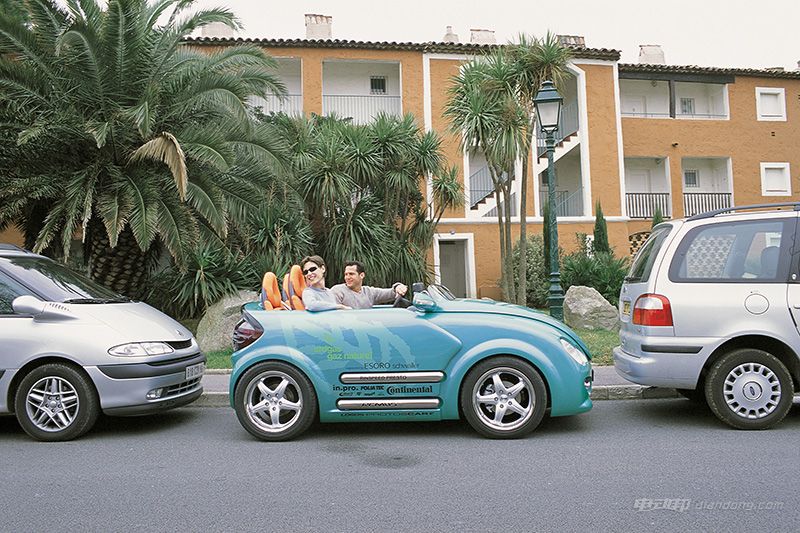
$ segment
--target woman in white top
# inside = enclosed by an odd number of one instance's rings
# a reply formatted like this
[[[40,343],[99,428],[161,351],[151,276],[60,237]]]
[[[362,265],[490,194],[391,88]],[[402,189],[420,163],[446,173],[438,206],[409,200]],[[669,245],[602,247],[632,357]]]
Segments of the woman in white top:
[[[337,309],[350,309],[350,307],[338,303],[333,293],[325,287],[325,279],[326,267],[324,261],[320,256],[312,255],[304,258],[300,263],[306,284],[302,297],[304,307],[309,311],[323,311]]]

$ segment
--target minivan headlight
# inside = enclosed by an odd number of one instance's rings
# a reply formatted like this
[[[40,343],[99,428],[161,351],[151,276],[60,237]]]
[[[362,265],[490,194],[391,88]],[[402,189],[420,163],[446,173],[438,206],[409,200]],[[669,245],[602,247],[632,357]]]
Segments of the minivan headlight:
[[[588,359],[582,350],[581,350],[568,341],[563,338],[559,338],[560,342],[565,351],[580,365],[584,365],[588,364]]]
[[[116,356],[129,356],[134,357],[139,356],[158,355],[162,355],[174,352],[172,347],[165,343],[161,342],[142,342],[140,343],[129,343],[113,347],[108,350],[108,354]]]

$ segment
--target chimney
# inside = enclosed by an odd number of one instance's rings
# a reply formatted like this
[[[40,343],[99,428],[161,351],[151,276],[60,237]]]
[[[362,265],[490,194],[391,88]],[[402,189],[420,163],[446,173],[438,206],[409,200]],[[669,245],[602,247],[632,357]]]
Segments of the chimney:
[[[305,14],[306,38],[309,39],[332,39],[332,16],[321,15],[317,14]]]
[[[232,28],[221,22],[213,22],[201,27],[200,32],[201,37],[233,38],[234,33]]]
[[[496,44],[495,35],[494,30],[482,29],[470,29],[471,35],[470,42],[473,44],[479,44],[483,45],[490,44]]]
[[[586,48],[584,36],[570,35],[557,35],[557,39],[562,46],[565,46],[577,48]]]
[[[450,43],[459,43],[458,35],[453,32],[452,26],[447,25],[446,28],[446,32],[443,38],[443,42]]]
[[[639,58],[638,62],[641,64],[665,64],[665,60],[664,53],[660,45],[640,45]]]

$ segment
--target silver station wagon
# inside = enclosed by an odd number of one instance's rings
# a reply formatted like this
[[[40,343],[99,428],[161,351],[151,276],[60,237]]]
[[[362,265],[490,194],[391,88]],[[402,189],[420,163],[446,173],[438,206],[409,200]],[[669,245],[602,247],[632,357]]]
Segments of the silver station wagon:
[[[76,438],[90,429],[101,411],[110,415],[138,415],[185,405],[202,395],[201,381],[206,361],[191,333],[180,324],[147,304],[129,300],[74,272],[61,264],[10,245],[0,245],[0,414],[14,413],[25,432],[37,440],[56,441]]]
[[[644,385],[676,388],[688,398],[706,402],[717,417],[731,426],[741,429],[764,429],[779,423],[791,409],[795,389],[800,380],[800,244],[796,240],[800,204],[771,204],[718,210],[658,225],[637,254],[621,290],[619,308],[621,321],[620,346],[614,349],[614,364],[618,373],[630,381]]]

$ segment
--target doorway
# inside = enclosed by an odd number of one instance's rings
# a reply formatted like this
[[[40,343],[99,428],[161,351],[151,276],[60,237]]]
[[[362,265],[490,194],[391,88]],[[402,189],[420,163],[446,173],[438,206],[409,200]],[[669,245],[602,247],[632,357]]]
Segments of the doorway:
[[[460,298],[474,298],[476,293],[475,280],[473,234],[457,234],[453,233],[448,235],[436,235],[434,249],[435,278],[437,282],[442,284],[449,288],[453,295]]]

